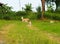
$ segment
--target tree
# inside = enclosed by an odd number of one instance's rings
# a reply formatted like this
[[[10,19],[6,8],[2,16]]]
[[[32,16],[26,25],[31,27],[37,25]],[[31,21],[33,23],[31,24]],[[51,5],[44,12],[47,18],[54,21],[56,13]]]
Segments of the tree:
[[[49,0],[45,0],[47,7],[48,7]]]
[[[56,10],[58,10],[58,8],[60,5],[60,0],[45,0],[47,3],[48,6],[48,2],[52,3],[50,2],[55,2],[56,6]]]
[[[57,0],[55,1],[56,5],[56,10],[58,10],[58,8],[60,5],[60,0]]]
[[[25,10],[26,14],[27,18],[28,16],[29,18],[32,13],[32,4],[29,4],[29,3],[25,5],[25,8],[22,8]]]
[[[40,18],[41,16],[41,7],[39,5],[36,9],[37,13],[37,17]]]
[[[0,3],[0,7],[2,7],[3,3]]]
[[[36,10],[39,14],[41,11],[41,7],[39,5],[36,9]]]
[[[45,0],[41,0],[42,4],[42,12],[41,19],[44,19],[45,7]]]
[[[27,13],[27,11],[32,11],[32,5],[30,4],[26,4],[24,9]]]
[[[5,14],[8,12],[9,12],[13,11],[11,9],[13,8],[6,5],[8,4],[4,4],[0,3],[0,13]]]
[[[0,2],[0,19],[10,19],[13,14],[13,11],[11,10],[12,8],[8,6],[6,5],[8,4],[1,4]]]

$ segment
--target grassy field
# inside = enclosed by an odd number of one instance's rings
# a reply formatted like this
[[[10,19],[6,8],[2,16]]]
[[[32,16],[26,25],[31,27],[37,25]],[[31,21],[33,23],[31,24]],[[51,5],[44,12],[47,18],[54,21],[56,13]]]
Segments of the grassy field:
[[[59,22],[50,23],[50,21],[33,21],[33,25],[41,30],[46,31],[50,33],[54,33],[58,35],[59,37],[60,35],[60,22],[58,21]]]
[[[59,25],[60,27],[60,22],[56,22],[52,24],[48,22],[40,21],[32,21],[32,26],[31,27],[27,26],[27,23],[19,21],[14,21],[16,20],[12,21],[14,20],[6,20],[8,21],[4,20],[0,20],[0,44],[60,44],[60,37],[59,33],[60,35],[60,30],[58,29],[60,29]]]

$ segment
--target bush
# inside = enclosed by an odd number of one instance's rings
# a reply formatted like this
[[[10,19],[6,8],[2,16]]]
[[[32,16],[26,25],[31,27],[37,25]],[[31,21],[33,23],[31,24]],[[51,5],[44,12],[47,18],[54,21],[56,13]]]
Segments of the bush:
[[[48,12],[46,12],[44,16],[47,18],[56,20],[60,20],[60,14]]]
[[[17,13],[16,11],[16,16],[25,16],[26,14],[26,12],[24,11],[18,11]]]
[[[8,16],[4,16],[3,19],[8,20],[12,19]]]
[[[26,17],[30,19],[37,19],[37,14],[34,12],[30,12],[32,11],[26,13]]]

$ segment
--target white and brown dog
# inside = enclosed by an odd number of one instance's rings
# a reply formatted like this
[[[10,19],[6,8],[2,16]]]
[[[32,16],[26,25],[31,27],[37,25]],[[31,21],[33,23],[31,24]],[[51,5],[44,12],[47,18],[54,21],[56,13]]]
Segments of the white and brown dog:
[[[24,22],[29,22],[29,20],[30,19],[26,18],[21,17],[23,23]]]
[[[23,22],[27,22],[30,27],[32,24],[29,18],[25,18],[21,17],[22,21]]]

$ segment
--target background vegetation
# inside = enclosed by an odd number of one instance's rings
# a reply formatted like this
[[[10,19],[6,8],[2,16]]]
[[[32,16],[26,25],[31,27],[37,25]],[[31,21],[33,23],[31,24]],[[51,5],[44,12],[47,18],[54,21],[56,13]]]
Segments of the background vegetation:
[[[6,5],[8,4],[3,4],[3,6],[0,6],[0,19],[11,20],[21,20],[21,16],[26,17],[32,19],[40,19],[42,14],[41,7],[39,5],[36,9],[36,12],[32,11],[32,4],[26,4],[24,9],[24,6],[22,9],[24,10],[21,11],[17,11],[17,12],[10,10],[13,8]],[[57,9],[54,11],[52,7],[53,4],[49,6],[47,5],[48,6],[48,10],[46,12],[45,10],[44,18],[57,20],[60,20],[60,10],[58,9]],[[50,4],[48,0],[46,3],[48,2]]]

